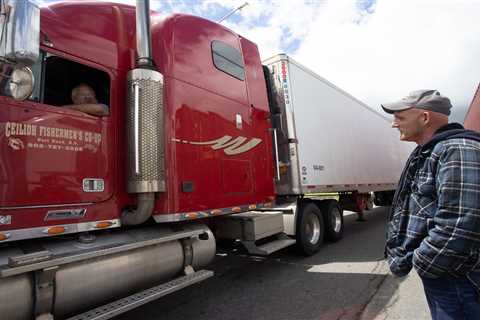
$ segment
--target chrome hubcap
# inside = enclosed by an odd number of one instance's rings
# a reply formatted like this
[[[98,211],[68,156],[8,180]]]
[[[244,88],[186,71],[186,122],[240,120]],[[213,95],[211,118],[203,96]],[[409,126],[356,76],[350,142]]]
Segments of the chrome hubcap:
[[[335,233],[336,233],[340,232],[342,224],[342,219],[340,211],[336,206],[331,212],[331,225]]]
[[[314,214],[309,214],[307,217],[305,232],[307,239],[308,242],[313,245],[317,244],[320,238],[320,225],[319,218]]]

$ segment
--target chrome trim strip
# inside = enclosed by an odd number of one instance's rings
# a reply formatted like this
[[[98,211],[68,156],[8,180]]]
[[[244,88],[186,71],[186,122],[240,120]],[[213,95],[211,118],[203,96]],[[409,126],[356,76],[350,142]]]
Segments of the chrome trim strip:
[[[276,172],[276,174],[277,181],[280,181],[280,172],[279,157],[278,146],[277,129],[275,128],[273,128],[274,141],[275,151]]]
[[[381,184],[369,185],[365,184],[361,185],[353,185],[347,186],[343,185],[320,185],[312,186],[302,185],[304,193],[303,194],[321,193],[340,192],[348,192],[357,191],[361,193],[369,192],[374,191],[379,191],[396,190],[396,184]]]
[[[139,107],[140,101],[139,103],[140,97],[140,87],[138,82],[134,82],[133,84],[134,92],[134,146],[135,168],[135,174],[139,175],[140,173],[139,146],[139,120],[140,122],[139,115],[139,111],[140,105]]]
[[[178,213],[176,214],[167,214],[153,215],[154,220],[158,223],[175,222],[186,220],[181,218],[185,215],[184,214]]]
[[[49,205],[45,205],[25,206],[5,207],[0,207],[0,210],[8,210],[27,209],[47,208],[67,207],[80,206],[92,205],[95,203],[91,202],[87,202],[89,203],[79,203],[67,204]]]
[[[47,226],[43,226],[34,228],[19,229],[13,230],[6,230],[5,233],[8,233],[10,237],[6,240],[0,241],[0,243],[4,243],[8,242],[36,238],[41,238],[45,237],[56,236],[44,232],[52,227],[64,227],[66,231],[60,234],[61,235],[83,232],[96,230],[100,230],[113,228],[120,227],[121,225],[120,219],[111,219],[109,220],[104,220],[92,221],[74,224],[56,224]],[[96,223],[107,221],[112,222],[112,225],[108,227],[102,228],[95,228]]]
[[[155,222],[159,223],[163,223],[185,221],[189,221],[223,215],[232,214],[249,211],[267,208],[271,208],[271,206],[264,203],[258,203],[260,204],[255,204],[255,208],[251,208],[250,205],[246,205],[236,206],[234,208],[240,208],[240,211],[234,211],[232,210],[234,207],[230,207],[217,209],[213,209],[191,212],[180,213],[166,214],[159,214],[153,215]],[[196,217],[190,217],[193,213]],[[215,211],[215,213],[211,212]]]
[[[44,221],[65,220],[77,219],[81,219],[85,217],[87,210],[86,208],[77,208],[73,209],[59,210],[54,210],[48,211],[44,218]]]

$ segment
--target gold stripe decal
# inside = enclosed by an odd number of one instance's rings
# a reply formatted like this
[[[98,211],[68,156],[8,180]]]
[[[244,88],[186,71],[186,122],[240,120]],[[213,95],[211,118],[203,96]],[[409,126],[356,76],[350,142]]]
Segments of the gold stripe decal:
[[[223,149],[224,153],[228,155],[234,155],[243,153],[248,151],[256,146],[262,142],[262,140],[257,138],[253,138],[247,142],[248,138],[241,136],[234,138],[231,136],[226,135],[218,139],[204,142],[191,142],[183,140],[177,139],[171,139],[175,142],[179,142],[188,143],[194,145],[210,145],[213,150]]]

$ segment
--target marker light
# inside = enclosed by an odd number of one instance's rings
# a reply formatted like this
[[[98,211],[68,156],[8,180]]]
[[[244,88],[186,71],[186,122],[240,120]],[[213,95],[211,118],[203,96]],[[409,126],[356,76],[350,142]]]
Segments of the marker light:
[[[100,222],[99,222],[95,224],[95,228],[99,228],[99,229],[103,228],[107,228],[113,225],[113,223],[109,221],[102,221]]]
[[[55,235],[64,233],[66,231],[65,227],[59,226],[55,226],[47,229],[46,232],[47,233],[51,235]]]
[[[197,212],[190,212],[186,214],[186,217],[189,219],[193,219],[197,218],[198,214]]]

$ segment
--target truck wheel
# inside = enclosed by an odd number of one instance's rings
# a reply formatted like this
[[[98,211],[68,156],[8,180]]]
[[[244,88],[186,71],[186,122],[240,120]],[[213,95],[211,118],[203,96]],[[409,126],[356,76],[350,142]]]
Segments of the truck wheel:
[[[300,252],[308,256],[315,254],[319,249],[323,242],[324,234],[324,221],[320,209],[315,204],[310,202],[300,206],[297,221],[296,234],[297,246]]]
[[[343,236],[343,225],[344,227],[343,211],[340,206],[336,200],[326,200],[321,203],[320,208],[326,222],[325,225],[325,235],[328,240],[334,242],[339,241]]]

